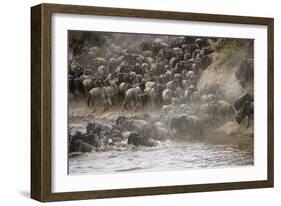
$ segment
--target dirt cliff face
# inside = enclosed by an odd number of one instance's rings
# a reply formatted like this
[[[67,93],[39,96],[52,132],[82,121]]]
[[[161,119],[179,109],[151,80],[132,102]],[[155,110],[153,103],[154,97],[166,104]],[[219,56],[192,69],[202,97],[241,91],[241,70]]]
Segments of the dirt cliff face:
[[[211,56],[213,60],[211,64],[208,67],[202,74],[201,78],[198,84],[199,91],[204,91],[211,87],[215,87],[220,88],[220,91],[215,91],[220,93],[220,95],[230,102],[233,103],[242,93],[247,92],[253,93],[253,43],[249,43],[249,41],[239,40],[220,40],[215,44],[213,44],[215,51]]]

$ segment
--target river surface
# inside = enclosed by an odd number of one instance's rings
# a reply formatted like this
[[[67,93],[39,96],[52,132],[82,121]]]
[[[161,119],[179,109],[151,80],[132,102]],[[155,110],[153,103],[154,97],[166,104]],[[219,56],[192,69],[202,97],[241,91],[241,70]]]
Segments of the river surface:
[[[156,171],[164,171],[193,169],[208,168],[249,166],[254,164],[253,145],[253,138],[242,139],[238,141],[227,144],[215,144],[204,142],[175,142],[169,141],[161,142],[157,147],[133,147],[125,146],[120,148],[107,151],[91,152],[69,158],[69,175],[86,174],[100,174],[120,172],[133,172]]]

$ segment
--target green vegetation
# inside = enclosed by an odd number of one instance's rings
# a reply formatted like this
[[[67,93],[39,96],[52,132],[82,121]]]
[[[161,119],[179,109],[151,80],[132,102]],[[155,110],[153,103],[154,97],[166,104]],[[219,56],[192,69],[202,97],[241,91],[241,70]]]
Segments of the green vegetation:
[[[219,52],[219,53],[223,55],[223,60],[226,64],[226,62],[231,65],[237,64],[239,62],[246,56],[249,50],[249,49],[246,44],[242,41],[234,40],[228,40],[230,41],[225,41]]]

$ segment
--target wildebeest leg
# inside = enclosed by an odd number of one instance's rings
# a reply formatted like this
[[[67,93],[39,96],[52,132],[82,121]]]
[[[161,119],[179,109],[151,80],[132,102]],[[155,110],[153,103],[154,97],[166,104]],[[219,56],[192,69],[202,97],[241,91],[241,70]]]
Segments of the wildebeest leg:
[[[142,106],[141,98],[138,102],[138,106],[140,110],[141,109],[143,105]]]
[[[92,96],[91,101],[91,108],[93,109],[93,113],[95,110],[95,103],[96,103],[94,98]]]
[[[247,118],[247,127],[245,128],[249,128],[250,124],[250,115],[248,115]]]
[[[85,90],[82,90],[81,93],[82,93],[82,97],[84,100],[87,99],[87,93],[85,93]]]
[[[131,101],[131,106],[133,109],[134,111],[135,109],[135,101]]]
[[[105,102],[105,107],[104,111],[107,111],[109,109],[109,105],[111,105],[111,100],[110,99],[106,99]]]
[[[135,105],[134,111],[136,112],[139,108],[139,104],[136,100]]]
[[[235,116],[237,112],[234,106],[234,103],[231,108],[232,114],[230,114],[230,119],[235,122],[236,120],[235,121]]]
[[[83,93],[84,99],[88,99],[88,101],[90,97],[91,99],[91,94],[89,92],[85,87],[83,90]]]
[[[107,110],[107,104],[106,100],[104,100],[102,106],[101,111],[104,112]]]
[[[113,105],[113,101],[112,103],[111,97],[110,99],[109,97],[107,101],[109,106],[112,106]]]
[[[87,101],[88,108],[89,107],[91,106],[91,95],[89,93]]]
[[[126,109],[127,102],[125,98],[122,108],[122,112],[123,110],[127,110]]]

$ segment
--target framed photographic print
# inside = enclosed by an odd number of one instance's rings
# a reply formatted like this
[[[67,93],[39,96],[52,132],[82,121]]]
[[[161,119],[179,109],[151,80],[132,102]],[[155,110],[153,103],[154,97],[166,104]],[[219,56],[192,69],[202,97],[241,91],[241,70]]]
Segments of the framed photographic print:
[[[50,4],[41,4],[31,8],[31,69],[32,73],[31,100],[31,197],[42,202],[68,200],[195,192],[273,187],[274,172],[273,163],[274,146],[273,139],[273,18],[267,18],[143,10]]]

